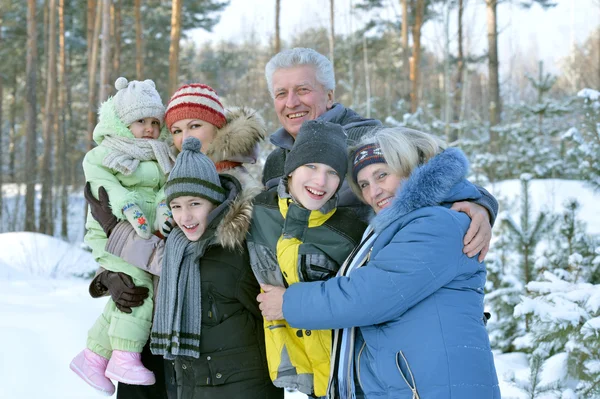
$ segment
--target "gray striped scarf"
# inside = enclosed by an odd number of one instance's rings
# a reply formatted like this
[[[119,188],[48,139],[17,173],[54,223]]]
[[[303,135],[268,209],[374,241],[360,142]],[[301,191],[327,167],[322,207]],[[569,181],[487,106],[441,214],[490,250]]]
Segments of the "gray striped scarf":
[[[178,356],[188,356],[196,358],[200,356],[201,314],[201,289],[200,266],[197,260],[201,250],[199,243],[189,241],[181,229],[176,228],[170,234],[166,242],[161,275],[156,299],[155,314],[151,334],[151,342],[150,346],[152,353],[171,360]]]
[[[356,390],[354,383],[354,351],[356,327],[333,330],[330,376],[327,397],[331,399],[354,399]],[[356,269],[363,266],[368,262],[371,250],[377,235],[373,230],[372,226],[369,226],[363,235],[361,242],[349,256],[338,272],[337,276],[348,276]]]
[[[172,169],[176,156],[173,150],[164,142],[157,140],[128,138],[126,137],[107,135],[100,145],[108,148],[112,150],[107,154],[103,160],[103,166],[121,173],[124,175],[130,175],[136,170],[139,165],[140,161],[147,161],[156,160],[164,174],[168,174]]]

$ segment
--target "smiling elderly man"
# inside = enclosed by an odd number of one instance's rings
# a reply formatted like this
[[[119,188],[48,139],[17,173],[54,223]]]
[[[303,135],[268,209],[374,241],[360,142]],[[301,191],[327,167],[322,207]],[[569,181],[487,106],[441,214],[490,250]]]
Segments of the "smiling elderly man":
[[[327,58],[314,50],[305,48],[295,48],[280,52],[267,63],[265,70],[268,88],[274,100],[275,111],[282,127],[270,136],[270,140],[277,148],[269,155],[263,171],[263,183],[269,189],[276,187],[283,174],[283,168],[286,155],[293,145],[296,136],[303,122],[309,120],[318,119],[338,124],[342,126],[348,136],[348,143],[351,144],[373,129],[383,126],[379,120],[364,118],[352,110],[334,102],[335,76],[332,64]],[[342,206],[355,203],[356,199],[351,194],[340,198]]]
[[[379,120],[365,118],[339,103],[334,103],[335,76],[332,64],[327,58],[313,49],[305,48],[294,48],[277,53],[266,65],[265,72],[268,88],[273,99],[275,111],[282,126],[270,136],[270,142],[277,147],[268,157],[264,165],[262,182],[268,190],[275,190],[283,176],[284,165],[287,153],[291,150],[300,127],[304,121],[318,119],[342,125],[347,135],[347,144],[352,145],[364,135],[383,125]],[[484,188],[478,187],[484,196],[475,203],[465,202],[454,203],[453,209],[467,213],[472,219],[471,226],[465,237],[465,251],[470,257],[480,252],[480,261],[484,258],[488,250],[491,237],[491,228],[498,210],[497,201]],[[369,208],[360,203],[345,181],[339,193],[339,206],[353,208],[364,219]]]

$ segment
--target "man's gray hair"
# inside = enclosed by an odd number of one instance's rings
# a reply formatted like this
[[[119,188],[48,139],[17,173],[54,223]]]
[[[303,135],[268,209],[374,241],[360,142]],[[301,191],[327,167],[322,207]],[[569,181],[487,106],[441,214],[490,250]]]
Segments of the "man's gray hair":
[[[335,75],[333,66],[329,59],[315,50],[308,48],[298,48],[300,47],[282,51],[272,57],[265,67],[265,75],[269,91],[272,97],[274,97],[273,82],[273,75],[276,70],[290,68],[302,65],[311,65],[315,67],[317,80],[324,88],[327,91],[335,89]]]

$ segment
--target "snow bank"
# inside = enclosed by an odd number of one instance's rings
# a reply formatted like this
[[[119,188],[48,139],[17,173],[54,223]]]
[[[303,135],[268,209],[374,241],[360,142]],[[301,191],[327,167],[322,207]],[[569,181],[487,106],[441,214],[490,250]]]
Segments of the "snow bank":
[[[53,237],[38,233],[24,232],[0,233],[0,279],[4,280],[21,279],[25,276],[41,278],[61,278],[90,275],[96,270],[97,265],[90,253],[74,245]]]

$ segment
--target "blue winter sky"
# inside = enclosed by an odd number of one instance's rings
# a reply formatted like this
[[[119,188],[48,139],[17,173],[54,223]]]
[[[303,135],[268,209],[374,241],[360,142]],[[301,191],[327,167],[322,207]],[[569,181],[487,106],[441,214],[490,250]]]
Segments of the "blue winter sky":
[[[505,2],[498,6],[499,47],[501,68],[509,68],[510,58],[520,54],[541,58],[552,72],[558,73],[558,60],[567,55],[573,41],[581,44],[600,23],[600,0],[556,0],[557,6],[545,11],[536,5],[527,10],[516,5],[519,1]],[[274,8],[275,0],[230,0],[230,4],[221,14],[221,20],[211,33],[199,30],[192,33],[192,39],[197,42],[227,40],[242,41],[253,34],[264,42],[269,41],[274,33]],[[281,0],[281,39],[286,40],[309,27],[329,27],[329,0],[305,0],[300,3],[292,0]],[[480,0],[465,0],[466,10],[464,18],[466,49],[472,54],[480,54],[487,49],[486,15],[484,1]],[[366,18],[360,12],[354,15],[350,12],[352,0],[335,0],[335,29],[337,33],[346,33],[362,26]],[[426,23],[423,32],[423,44],[428,48],[441,53],[443,49],[443,27],[441,21]],[[396,0],[388,0],[386,9],[382,11],[382,17],[400,14],[400,2]],[[451,41],[456,41],[456,11],[450,15],[451,25]]]

